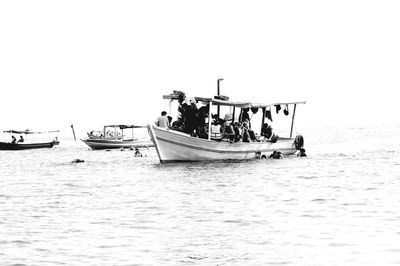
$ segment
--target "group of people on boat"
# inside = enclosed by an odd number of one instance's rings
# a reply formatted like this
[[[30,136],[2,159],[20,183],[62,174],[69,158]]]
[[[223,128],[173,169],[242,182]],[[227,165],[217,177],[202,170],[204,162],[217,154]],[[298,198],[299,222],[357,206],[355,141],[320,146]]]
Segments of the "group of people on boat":
[[[209,105],[205,105],[198,108],[195,98],[186,97],[184,93],[178,93],[178,111],[179,115],[176,121],[172,122],[172,117],[167,115],[167,111],[162,111],[160,115],[155,122],[156,125],[163,128],[177,130],[188,134],[192,136],[207,139],[208,137],[208,127]],[[261,137],[251,129],[251,125],[249,112],[250,108],[242,108],[238,121],[234,122],[232,120],[232,114],[225,115],[224,119],[220,118],[218,114],[213,114],[211,125],[218,128],[216,132],[211,131],[212,135],[211,138],[215,140],[226,140],[230,142],[252,142],[267,141],[276,142],[278,139],[278,135],[274,134],[271,125],[265,123],[261,131]],[[253,113],[258,111],[252,109]]]
[[[13,144],[17,143],[21,143],[24,142],[24,139],[22,135],[20,135],[20,137],[18,141],[17,140],[14,135],[12,135],[12,139],[11,143]]]
[[[196,104],[196,100],[193,98],[182,100],[185,98],[178,98],[179,105],[178,109],[179,115],[177,119],[172,123],[172,117],[167,115],[167,111],[162,111],[160,116],[157,119],[155,123],[159,127],[171,129],[183,132],[195,137],[206,138],[208,137],[208,130],[206,120],[208,116],[209,111],[209,107],[206,105],[198,108]]]

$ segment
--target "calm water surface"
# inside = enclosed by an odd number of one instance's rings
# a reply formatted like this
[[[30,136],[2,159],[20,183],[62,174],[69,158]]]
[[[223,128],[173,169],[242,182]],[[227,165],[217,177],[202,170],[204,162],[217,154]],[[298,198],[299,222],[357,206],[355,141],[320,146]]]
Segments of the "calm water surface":
[[[255,160],[240,162],[160,164],[154,149],[141,150],[146,157],[136,159],[131,151],[90,151],[83,143],[67,141],[51,150],[17,151],[0,151],[0,265],[400,265],[400,259],[400,188],[400,126],[388,126],[376,128],[368,127],[314,129],[304,133],[308,158],[289,157],[282,160]],[[81,164],[70,164],[76,157],[87,161]]]

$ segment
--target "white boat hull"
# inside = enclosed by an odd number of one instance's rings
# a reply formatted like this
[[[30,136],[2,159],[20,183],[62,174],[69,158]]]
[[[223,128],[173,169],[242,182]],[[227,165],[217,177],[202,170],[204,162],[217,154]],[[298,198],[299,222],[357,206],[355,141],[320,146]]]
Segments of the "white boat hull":
[[[191,161],[235,160],[242,160],[255,158],[257,152],[261,152],[262,155],[268,156],[274,151],[280,151],[284,155],[294,154],[296,150],[294,143],[294,139],[280,139],[275,143],[267,142],[260,142],[232,143],[225,141],[219,141],[203,139],[195,137],[192,137],[187,134],[173,130],[166,129],[152,125],[148,125],[149,133],[158,153],[159,158],[162,163],[168,162]]]
[[[98,138],[100,139],[92,139],[94,138],[90,139],[82,140],[87,145],[94,150],[105,149],[132,148],[134,148],[153,147],[155,145],[149,140],[114,140],[104,139]]]

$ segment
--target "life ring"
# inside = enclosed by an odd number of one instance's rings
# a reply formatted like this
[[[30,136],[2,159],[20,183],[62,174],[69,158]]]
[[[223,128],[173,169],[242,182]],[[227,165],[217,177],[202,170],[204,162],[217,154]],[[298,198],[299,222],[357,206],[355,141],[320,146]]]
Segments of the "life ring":
[[[295,141],[294,142],[296,150],[301,150],[299,149],[303,148],[304,144],[304,139],[302,135],[298,135],[295,137]]]

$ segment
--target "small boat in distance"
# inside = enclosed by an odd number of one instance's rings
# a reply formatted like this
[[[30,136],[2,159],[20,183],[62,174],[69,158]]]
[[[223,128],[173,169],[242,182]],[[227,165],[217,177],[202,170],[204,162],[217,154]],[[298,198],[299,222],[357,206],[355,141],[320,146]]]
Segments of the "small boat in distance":
[[[9,133],[11,138],[11,142],[0,142],[0,150],[21,150],[34,149],[47,148],[51,148],[56,145],[59,145],[59,141],[57,137],[50,141],[37,141],[29,138],[26,136],[30,136],[33,134],[46,134],[57,133],[60,131],[56,130],[54,131],[36,132],[28,130],[23,131],[13,130],[6,130],[2,133]],[[13,134],[21,136],[18,141]]]
[[[144,137],[139,138],[135,138],[134,130],[137,130],[146,128],[145,126],[127,125],[107,125],[103,127],[103,131],[92,131],[89,133],[87,133],[88,137],[87,139],[80,139],[93,150],[108,149],[117,149],[124,148],[130,149],[148,147],[153,147],[154,145],[148,137],[147,131]],[[131,135],[126,135],[125,133],[127,129],[131,129]]]
[[[180,127],[174,127],[174,123],[168,128],[163,128],[153,124],[147,126],[151,138],[155,145],[156,150],[161,163],[172,162],[228,160],[241,160],[257,158],[267,158],[276,152],[285,155],[295,154],[304,144],[303,136],[299,135],[294,138],[292,137],[294,120],[297,105],[306,103],[305,101],[291,102],[282,102],[262,104],[247,102],[238,102],[230,101],[226,98],[216,97],[212,98],[198,97],[191,97],[189,102],[183,92],[175,91],[173,93],[162,97],[170,101],[178,101],[180,117],[177,121]],[[268,124],[264,122],[265,118],[272,120],[272,108],[277,109],[274,119],[279,119],[278,112],[282,108],[280,115],[284,114],[285,119],[290,123],[287,137],[282,137],[274,134],[267,136],[268,130],[263,130]],[[249,122],[259,109],[258,115],[261,119],[261,130],[260,134],[250,128],[250,124],[256,127],[259,123]],[[224,119],[219,118],[221,108],[229,108],[229,112]],[[221,126],[217,131],[213,132],[213,125]],[[235,118],[235,111],[240,113],[239,118]],[[215,105],[217,112],[212,113],[212,109]],[[204,105],[197,109],[196,103]],[[188,126],[182,125],[182,121],[187,122]],[[243,132],[251,132],[252,132],[245,136]],[[190,121],[191,117],[198,122]],[[249,116],[250,109],[253,114]],[[292,115],[289,116],[289,109]]]

